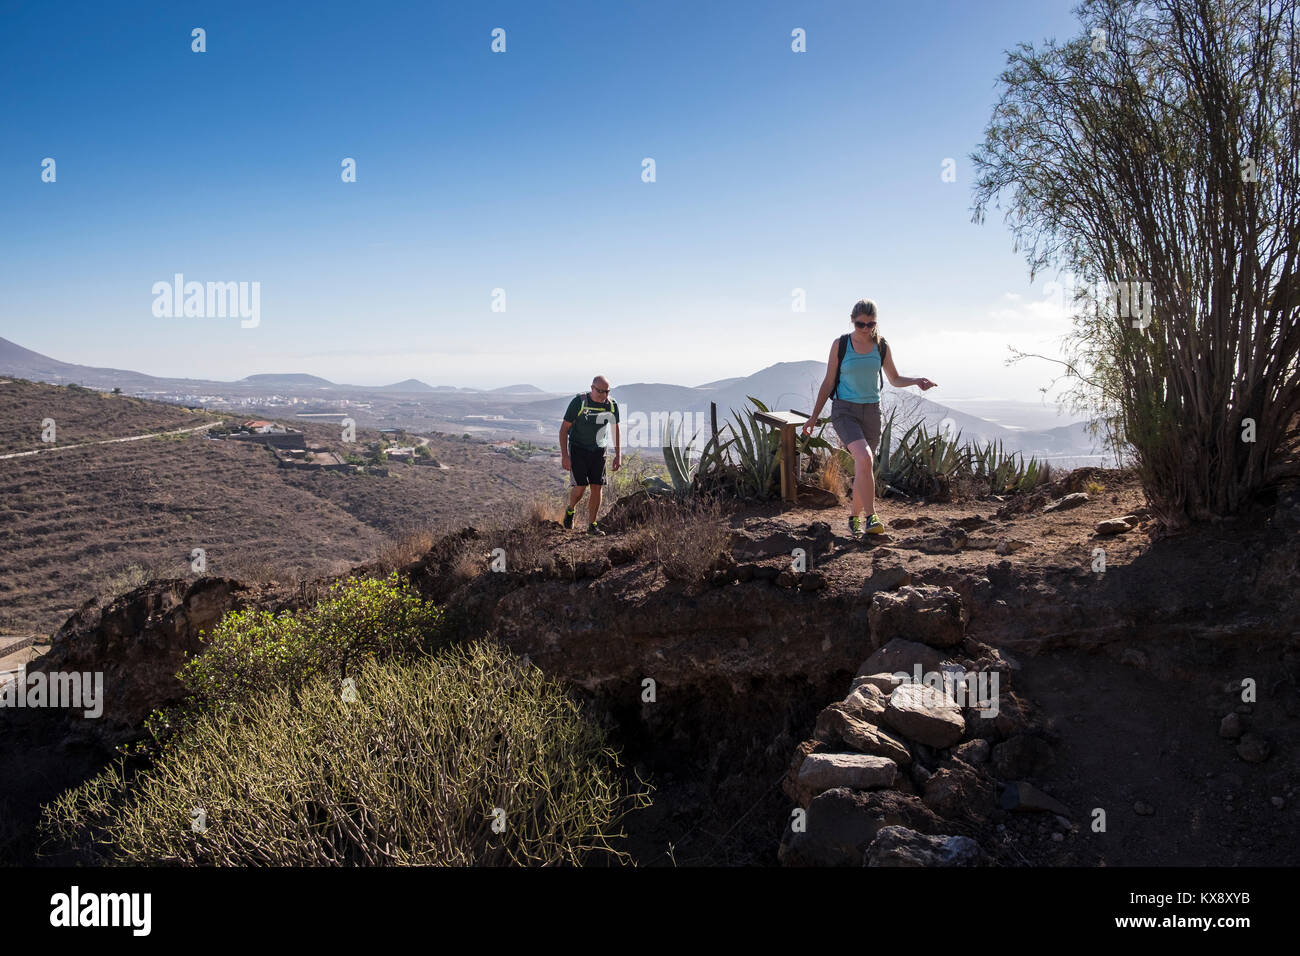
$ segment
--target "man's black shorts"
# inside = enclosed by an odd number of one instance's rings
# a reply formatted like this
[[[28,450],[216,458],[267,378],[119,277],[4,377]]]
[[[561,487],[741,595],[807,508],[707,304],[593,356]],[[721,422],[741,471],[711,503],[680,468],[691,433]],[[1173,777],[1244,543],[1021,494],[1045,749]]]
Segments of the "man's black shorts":
[[[576,486],[586,486],[592,484],[605,485],[605,450],[591,450],[570,444],[569,451],[573,481]]]

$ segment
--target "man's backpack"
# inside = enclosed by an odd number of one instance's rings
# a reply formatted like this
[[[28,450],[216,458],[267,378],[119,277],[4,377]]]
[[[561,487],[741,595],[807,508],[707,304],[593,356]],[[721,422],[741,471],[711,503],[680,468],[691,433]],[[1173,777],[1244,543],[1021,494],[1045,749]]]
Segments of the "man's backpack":
[[[838,388],[840,381],[840,370],[849,345],[850,334],[845,334],[838,339],[838,355],[835,376],[835,386],[832,392],[832,398],[837,398]],[[887,356],[887,343],[883,337],[878,337],[877,342],[877,348],[880,354],[880,366],[878,370],[879,379],[878,390],[883,390],[883,364]]]
[[[605,409],[592,405],[587,404],[588,393],[579,393],[574,397],[580,401],[580,408],[578,412],[579,419],[589,410],[596,411],[610,416],[598,431],[598,437],[603,430],[607,429],[609,424],[617,421],[617,403],[611,396],[607,398],[609,409]]]

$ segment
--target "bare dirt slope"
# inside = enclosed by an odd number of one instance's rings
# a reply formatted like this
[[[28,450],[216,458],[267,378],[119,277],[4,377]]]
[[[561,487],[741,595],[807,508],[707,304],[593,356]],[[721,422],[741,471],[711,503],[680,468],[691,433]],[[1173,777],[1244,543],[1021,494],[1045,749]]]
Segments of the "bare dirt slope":
[[[313,578],[336,572],[374,557],[392,537],[415,528],[441,529],[469,519],[483,524],[518,518],[530,495],[548,490],[557,495],[563,476],[545,463],[516,461],[483,443],[449,436],[430,436],[430,449],[448,468],[392,464],[388,476],[301,472],[278,467],[270,450],[255,444],[209,440],[201,433],[162,436],[134,442],[50,450],[39,442],[40,418],[54,417],[61,445],[193,426],[210,418],[170,405],[15,381],[0,386],[0,443],[21,450],[40,449],[36,455],[0,460],[0,635],[50,635],[84,600],[109,598],[153,578],[190,575],[191,549],[204,548],[208,572],[252,580]],[[307,441],[337,442],[339,430],[309,424]],[[361,445],[379,435],[360,432]]]

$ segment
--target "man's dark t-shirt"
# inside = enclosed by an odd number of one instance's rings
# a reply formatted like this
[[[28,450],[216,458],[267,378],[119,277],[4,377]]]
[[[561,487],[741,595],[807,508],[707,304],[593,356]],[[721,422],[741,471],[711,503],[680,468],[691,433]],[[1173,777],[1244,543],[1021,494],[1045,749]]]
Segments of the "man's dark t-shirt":
[[[584,393],[576,396],[570,403],[564,415],[564,421],[573,423],[569,433],[569,440],[572,445],[584,449],[604,453],[605,447],[613,446],[613,439],[609,437],[608,429],[615,427],[620,420],[617,402],[610,398],[602,403],[592,401],[589,394]],[[604,436],[604,446],[599,440]],[[605,436],[600,434],[605,429]]]

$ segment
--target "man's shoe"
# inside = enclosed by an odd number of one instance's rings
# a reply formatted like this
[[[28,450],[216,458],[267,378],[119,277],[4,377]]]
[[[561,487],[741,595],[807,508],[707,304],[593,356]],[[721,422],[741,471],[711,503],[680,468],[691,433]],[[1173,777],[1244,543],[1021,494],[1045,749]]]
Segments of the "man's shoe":
[[[605,536],[606,534],[603,530],[599,528],[596,522],[592,522],[588,529],[588,534],[594,536]]]
[[[857,538],[863,534],[863,528],[861,516],[854,515],[849,517],[849,523],[850,535]]]
[[[565,529],[572,529],[575,514],[574,510],[570,509],[565,511],[565,512],[562,524]]]
[[[885,527],[874,513],[870,516],[866,528],[866,534],[881,534],[885,533]]]

